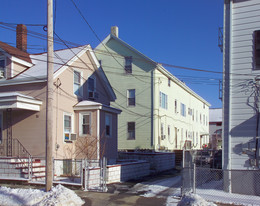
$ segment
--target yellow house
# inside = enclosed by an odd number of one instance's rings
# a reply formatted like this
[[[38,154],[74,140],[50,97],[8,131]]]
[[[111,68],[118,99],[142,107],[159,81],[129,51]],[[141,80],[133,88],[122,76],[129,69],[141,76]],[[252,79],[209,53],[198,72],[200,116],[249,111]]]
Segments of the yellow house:
[[[169,72],[161,65],[155,62],[119,38],[118,29],[116,26],[111,28],[111,33],[95,48],[95,52],[116,94],[117,100],[111,104],[123,110],[119,117],[119,125],[118,129],[119,137],[119,149],[124,150],[148,149],[155,150],[173,150],[186,148],[187,149],[198,149],[208,145],[209,141],[209,108],[210,104]]]

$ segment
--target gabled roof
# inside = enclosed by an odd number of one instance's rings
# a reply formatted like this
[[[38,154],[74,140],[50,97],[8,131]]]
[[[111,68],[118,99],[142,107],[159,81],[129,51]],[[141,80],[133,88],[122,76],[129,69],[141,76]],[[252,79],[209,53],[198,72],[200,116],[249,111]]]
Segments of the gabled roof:
[[[192,95],[199,99],[199,100],[203,102],[208,106],[212,106],[206,100],[201,97],[191,89],[185,84],[172,74],[160,64],[159,64],[143,54],[125,42],[119,38],[113,35],[114,34],[110,34],[94,49],[97,50],[101,50],[102,46],[103,47],[112,39],[118,42],[132,51],[141,57],[155,66],[154,69],[158,69],[158,70],[169,78],[181,87]]]
[[[97,72],[96,72],[104,86],[110,97],[110,100],[113,101],[116,99],[116,96],[98,61],[90,45],[83,45],[83,46],[72,48],[54,51],[53,67],[54,77],[55,78],[68,68],[71,64],[79,59],[81,55],[82,55],[88,51],[94,63],[93,65]],[[2,81],[0,82],[0,86],[5,86],[9,84],[20,84],[34,82],[45,81],[47,77],[47,53],[43,53],[39,54],[32,54],[28,56],[32,61],[33,66],[27,69],[8,80]],[[87,66],[83,63],[82,63],[82,68]]]
[[[143,54],[139,51],[134,48],[119,38],[111,34],[110,34],[93,50],[98,50],[102,48],[110,39],[113,39],[122,44],[129,49],[135,53],[143,58],[156,66],[157,64],[157,63],[145,55]]]
[[[25,61],[29,63],[33,63],[32,62],[30,58],[30,55],[28,53],[21,50],[12,46],[8,45],[8,44],[1,41],[0,42],[0,46],[1,50],[2,50],[8,54],[17,58]]]
[[[14,77],[16,79],[30,77],[36,77],[47,76],[47,53],[43,53],[39,54],[31,54],[30,57],[31,58],[34,65],[23,72]],[[87,47],[89,47],[89,45],[84,45],[84,46],[72,48],[70,49],[66,49],[55,51],[54,52],[54,60],[53,68],[54,74],[65,65],[69,64],[69,61],[74,57],[78,55],[81,51]]]

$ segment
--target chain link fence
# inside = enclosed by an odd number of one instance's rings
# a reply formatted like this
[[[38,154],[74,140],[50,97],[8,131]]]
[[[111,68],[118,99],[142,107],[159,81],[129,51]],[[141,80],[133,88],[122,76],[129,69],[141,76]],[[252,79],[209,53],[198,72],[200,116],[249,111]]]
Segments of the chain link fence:
[[[182,171],[182,195],[188,192],[192,192],[197,194],[210,201],[214,201],[216,202],[223,201],[228,203],[238,201],[248,202],[249,204],[256,203],[256,202],[260,203],[260,170],[227,170],[217,169],[213,167],[217,164],[210,164],[212,161],[205,161],[204,162],[205,158],[200,159],[196,154],[199,154],[195,151],[186,151],[184,159],[184,167]],[[230,200],[233,198],[233,201]]]

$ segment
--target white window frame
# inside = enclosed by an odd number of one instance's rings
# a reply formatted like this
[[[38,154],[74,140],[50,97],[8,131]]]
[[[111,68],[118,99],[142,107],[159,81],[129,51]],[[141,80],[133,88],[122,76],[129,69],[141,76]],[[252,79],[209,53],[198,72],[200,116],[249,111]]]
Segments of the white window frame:
[[[67,133],[69,132],[65,131],[65,116],[70,116],[71,118],[71,129],[69,133],[71,133],[75,132],[74,131],[74,115],[72,113],[68,113],[64,112],[63,115],[63,140],[64,142],[68,142],[70,140],[65,140],[65,133]]]
[[[105,136],[108,137],[112,137],[112,114],[108,113],[105,113]],[[108,124],[109,128],[110,126],[109,133],[107,136],[107,131],[106,130],[107,124],[106,120],[107,116],[109,119],[109,126]]]
[[[135,107],[136,105],[136,89],[127,89],[127,106],[130,107]],[[130,91],[134,91],[134,105],[130,105],[129,102],[130,96],[129,98],[130,94]]]
[[[92,133],[92,113],[90,112],[80,112],[79,115],[79,136],[83,137],[81,136],[91,135]],[[84,115],[88,115],[90,116],[89,123],[89,130],[90,134],[83,134],[83,128],[82,130],[83,121],[83,117]]]
[[[181,103],[181,116],[186,117],[186,105],[183,103]]]
[[[6,63],[7,59],[6,61],[6,56],[2,55],[4,56],[0,56],[0,60],[4,60],[4,66],[3,70],[4,74],[4,78],[6,78]]]
[[[82,82],[83,84],[82,77],[82,73],[83,75],[82,71],[81,71],[77,69],[73,69],[73,94],[76,96],[82,97],[83,93],[82,84],[83,86]],[[79,77],[80,83],[79,84],[75,83],[74,78],[75,72],[79,73],[80,76]],[[75,91],[75,84],[79,86],[79,94],[76,94]]]
[[[160,107],[167,110],[168,108],[168,95],[160,91],[160,95],[159,93],[160,97]],[[164,106],[163,103],[163,98],[164,100]]]

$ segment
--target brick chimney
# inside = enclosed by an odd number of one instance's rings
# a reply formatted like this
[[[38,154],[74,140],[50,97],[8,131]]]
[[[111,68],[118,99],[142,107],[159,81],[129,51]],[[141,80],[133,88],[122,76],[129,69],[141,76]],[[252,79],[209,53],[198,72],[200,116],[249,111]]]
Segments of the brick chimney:
[[[118,36],[119,31],[118,33],[118,27],[116,26],[112,26],[111,29],[111,34],[117,37],[118,38],[119,34]]]
[[[27,52],[27,30],[26,26],[22,24],[18,24],[16,28],[16,47],[21,50],[25,52]]]

